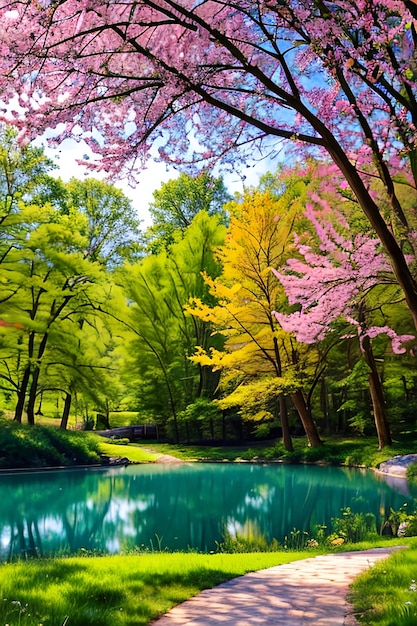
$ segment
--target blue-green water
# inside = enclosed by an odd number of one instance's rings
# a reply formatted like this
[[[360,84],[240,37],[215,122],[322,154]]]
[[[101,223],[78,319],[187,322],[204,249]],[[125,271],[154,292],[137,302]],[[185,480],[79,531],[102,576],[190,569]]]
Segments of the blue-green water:
[[[269,540],[275,537],[280,541],[294,529],[308,530],[315,524],[331,525],[331,518],[339,516],[341,508],[349,506],[355,512],[373,512],[379,524],[390,507],[396,509],[406,502],[412,502],[417,493],[408,493],[406,481],[398,480],[389,485],[384,478],[365,470],[309,466],[233,464],[186,464],[172,466],[148,465],[102,470],[74,470],[0,475],[0,560],[11,560],[19,556],[71,553],[84,549],[115,553],[139,547],[152,548],[215,550],[225,528],[230,532],[262,534]]]

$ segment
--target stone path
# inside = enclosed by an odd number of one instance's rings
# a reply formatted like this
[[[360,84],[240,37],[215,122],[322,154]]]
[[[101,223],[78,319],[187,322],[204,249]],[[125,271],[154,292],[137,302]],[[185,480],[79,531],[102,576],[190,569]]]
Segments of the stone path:
[[[359,552],[351,552],[320,556],[270,568],[249,574],[229,581],[217,587],[205,591],[174,608],[168,613],[153,623],[153,626],[352,626],[358,624],[353,615],[353,610],[346,600],[350,584],[357,575],[371,566],[377,561],[387,557],[394,548],[376,548]]]

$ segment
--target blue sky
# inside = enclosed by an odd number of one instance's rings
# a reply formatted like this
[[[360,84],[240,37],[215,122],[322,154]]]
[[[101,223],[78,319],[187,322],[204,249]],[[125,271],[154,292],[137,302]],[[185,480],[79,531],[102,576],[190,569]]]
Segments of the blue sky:
[[[177,176],[177,172],[172,169],[168,171],[165,164],[150,160],[147,168],[140,177],[138,185],[134,188],[128,185],[126,181],[120,180],[116,184],[132,202],[142,222],[144,229],[151,224],[148,208],[153,199],[153,192],[160,188],[161,184]],[[90,173],[76,162],[77,159],[82,159],[89,150],[85,144],[70,140],[66,140],[59,148],[53,149],[45,146],[46,154],[57,163],[60,168],[54,173],[65,181],[73,177],[83,179],[86,175],[98,177],[94,172]],[[268,169],[268,162],[264,161],[245,170],[245,182],[246,186],[257,185],[260,175]],[[224,177],[225,183],[231,193],[243,192],[243,183],[238,173],[231,173]],[[42,145],[46,145],[41,140]]]

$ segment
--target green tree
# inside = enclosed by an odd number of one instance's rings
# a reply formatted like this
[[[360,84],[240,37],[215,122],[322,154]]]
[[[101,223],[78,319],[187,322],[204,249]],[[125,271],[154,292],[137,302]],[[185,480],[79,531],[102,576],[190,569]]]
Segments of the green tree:
[[[10,398],[12,394],[17,394],[15,417],[19,422],[26,407],[30,423],[35,421],[35,400],[40,391],[57,385],[52,363],[59,352],[56,368],[61,371],[61,390],[77,393],[74,376],[75,364],[97,373],[82,388],[97,400],[99,387],[110,389],[109,381],[100,383],[99,369],[88,358],[81,364],[73,360],[76,341],[80,350],[81,336],[85,347],[87,335],[95,335],[96,348],[100,343],[97,339],[97,319],[103,317],[102,305],[108,301],[112,289],[110,276],[105,274],[125,257],[134,258],[138,250],[139,221],[129,201],[121,192],[110,185],[94,180],[78,181],[73,179],[67,184],[48,175],[53,165],[40,148],[18,146],[16,131],[2,127],[0,137],[0,266],[0,379],[5,394]],[[78,388],[82,387],[83,375],[78,367]]]
[[[59,341],[60,331],[60,322],[64,319],[69,319],[74,323],[81,323],[85,310],[89,308],[93,296],[91,286],[100,280],[100,267],[84,257],[82,251],[85,245],[85,240],[79,232],[73,215],[69,216],[58,214],[52,209],[41,208],[42,220],[30,234],[22,251],[22,260],[15,264],[14,281],[16,285],[16,293],[8,304],[14,308],[19,319],[24,327],[19,348],[19,360],[22,373],[15,413],[15,421],[21,421],[26,399],[29,424],[35,422],[35,402],[42,362],[48,343]]]
[[[63,187],[64,202],[60,199],[59,210],[69,213],[74,210],[87,217],[83,232],[89,242],[85,253],[91,260],[96,261],[111,269],[127,260],[134,260],[141,252],[141,247],[139,242],[140,230],[140,220],[129,199],[119,189],[105,182],[90,178],[82,181],[73,178]]]
[[[218,215],[209,216],[206,211],[200,211],[186,230],[182,240],[170,246],[169,251],[163,251],[145,258],[140,263],[125,266],[118,276],[120,282],[125,288],[129,303],[127,310],[123,315],[132,331],[129,347],[129,353],[126,357],[129,376],[137,380],[139,406],[147,411],[148,415],[172,420],[175,439],[180,440],[178,413],[201,395],[213,393],[213,381],[207,368],[193,365],[188,358],[193,352],[197,343],[207,345],[217,338],[211,338],[207,325],[186,314],[184,308],[191,297],[209,298],[208,292],[201,275],[202,270],[215,277],[219,271],[219,264],[214,260],[213,249],[223,243],[225,230]]]
[[[225,186],[222,178],[215,178],[206,171],[195,177],[182,173],[178,178],[170,180],[153,193],[154,200],[148,208],[154,224],[145,231],[145,240],[148,250],[155,252],[168,247],[183,236],[184,232],[198,213],[203,210],[210,215],[220,215],[222,223],[227,223],[227,215],[224,206],[231,198]]]

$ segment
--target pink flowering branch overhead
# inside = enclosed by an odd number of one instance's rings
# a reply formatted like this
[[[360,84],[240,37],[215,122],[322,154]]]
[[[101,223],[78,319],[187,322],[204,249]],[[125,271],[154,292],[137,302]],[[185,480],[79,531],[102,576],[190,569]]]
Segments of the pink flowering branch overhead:
[[[400,0],[230,0],[206,0],[196,3],[191,0],[59,0],[0,0],[0,87],[4,104],[3,119],[20,127],[20,141],[28,141],[49,127],[59,129],[58,142],[68,137],[85,138],[98,157],[91,167],[134,179],[155,147],[161,159],[182,167],[205,166],[220,161],[232,170],[238,153],[243,161],[277,155],[285,141],[295,146],[297,155],[309,149],[315,155],[330,157],[342,173],[386,251],[417,328],[417,284],[404,258],[402,240],[413,228],[394,181],[399,171],[404,182],[414,187],[417,176],[417,102],[415,86],[415,12],[413,3]],[[385,203],[389,203],[390,217],[369,191],[369,175],[380,178]]]
[[[313,343],[324,339],[327,334],[334,331],[334,322],[342,318],[357,329],[361,347],[365,337],[373,338],[381,334],[386,334],[391,340],[393,351],[399,354],[405,352],[403,343],[414,339],[413,335],[399,335],[389,326],[367,326],[362,316],[363,302],[373,287],[383,282],[392,282],[389,277],[390,267],[377,239],[359,233],[351,239],[338,232],[333,223],[319,216],[312,203],[308,203],[306,211],[306,215],[312,223],[320,241],[320,249],[317,253],[309,246],[301,243],[296,235],[296,247],[301,257],[288,260],[281,272],[272,267],[273,272],[283,285],[290,305],[299,305],[299,310],[289,314],[274,312],[276,318],[284,330],[294,334],[298,342]],[[339,220],[346,230],[347,224],[340,214]]]
[[[12,0],[0,4],[3,99],[10,100],[19,95],[19,104],[28,115],[24,130],[32,139],[39,130],[65,123],[64,137],[82,131],[100,134],[103,144],[89,137],[94,150],[103,157],[102,168],[115,169],[140,156],[145,158],[153,142],[164,136],[162,153],[165,158],[183,162],[185,152],[193,151],[187,138],[191,123],[200,148],[193,157],[210,160],[224,154],[225,148],[256,141],[260,151],[268,138],[292,138],[300,142],[326,147],[331,135],[358,159],[382,152],[388,162],[390,154],[398,152],[399,140],[410,149],[414,146],[417,111],[414,93],[412,15],[400,0],[317,2],[305,1],[267,2],[240,0],[225,3],[213,0],[196,4],[188,0],[101,2],[90,0],[62,0],[58,3]]]

